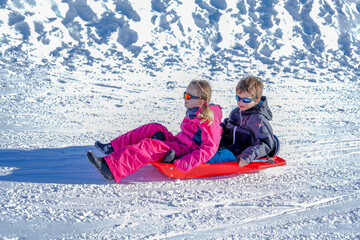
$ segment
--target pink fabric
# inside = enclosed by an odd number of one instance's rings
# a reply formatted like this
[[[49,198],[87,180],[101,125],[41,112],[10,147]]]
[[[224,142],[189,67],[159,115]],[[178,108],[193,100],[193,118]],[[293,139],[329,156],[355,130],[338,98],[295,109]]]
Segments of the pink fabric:
[[[112,145],[115,151],[121,148],[131,145],[139,143],[142,139],[149,138],[159,131],[163,132],[167,141],[175,141],[175,138],[172,133],[167,130],[167,128],[162,125],[158,123],[150,123],[145,125],[144,125],[126,133],[111,141],[111,145]]]
[[[217,152],[221,137],[222,129],[220,125],[222,117],[222,111],[220,105],[214,105],[210,107],[214,114],[214,121],[211,125],[206,121],[201,123],[201,118],[197,117],[191,120],[185,117],[181,125],[181,132],[176,135],[176,138],[182,143],[187,145],[192,149],[191,153],[185,155],[178,159],[174,163],[179,170],[184,171],[188,171],[197,166],[210,160],[215,154]],[[199,147],[192,139],[192,137],[199,127],[202,131],[201,136],[202,143]],[[201,109],[199,109],[198,114]]]
[[[109,155],[104,157],[110,168],[116,182],[118,182],[124,177],[133,173],[150,162],[162,160],[170,149],[174,150],[176,157],[182,157],[175,161],[175,165],[182,171],[187,171],[200,164],[208,161],[216,152],[219,146],[222,129],[220,125],[222,114],[220,106],[216,105],[210,107],[214,112],[214,122],[209,125],[207,121],[200,123],[201,119],[197,117],[189,120],[186,116],[181,124],[181,132],[175,136],[159,123],[152,123],[144,125],[114,139],[111,143],[115,151]],[[199,146],[192,140],[199,127],[201,130],[201,136],[202,144]],[[165,137],[165,141],[149,138],[158,131],[164,132]]]

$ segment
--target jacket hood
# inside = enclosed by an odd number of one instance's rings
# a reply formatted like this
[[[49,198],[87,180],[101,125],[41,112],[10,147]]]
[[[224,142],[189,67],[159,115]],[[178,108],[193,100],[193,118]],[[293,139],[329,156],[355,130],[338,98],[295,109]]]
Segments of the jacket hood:
[[[268,105],[267,98],[264,96],[262,96],[261,99],[261,101],[255,106],[245,111],[241,111],[241,115],[243,116],[246,115],[257,114],[261,114],[266,117],[269,121],[272,120],[272,113]]]

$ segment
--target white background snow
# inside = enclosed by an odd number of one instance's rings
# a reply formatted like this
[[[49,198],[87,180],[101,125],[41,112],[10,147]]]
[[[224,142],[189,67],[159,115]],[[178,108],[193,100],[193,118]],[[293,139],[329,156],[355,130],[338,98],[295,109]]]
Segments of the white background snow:
[[[218,0],[174,1],[167,0],[137,1],[120,0],[110,1],[83,0],[65,1],[1,0],[0,8],[0,239],[360,239],[360,134],[359,129],[360,23],[360,3],[356,1],[335,0],[287,1]],[[118,184],[107,182],[87,160],[85,154],[89,149],[99,154],[92,145],[95,140],[106,142],[129,130],[149,122],[160,122],[176,134],[184,114],[182,94],[191,79],[208,79],[213,87],[213,102],[221,104],[225,118],[235,105],[234,89],[238,80],[249,73],[264,78],[266,95],[274,115],[272,126],[281,143],[279,156],[287,160],[287,165],[254,173],[203,179],[175,180],[166,177],[150,165],[125,178]]]

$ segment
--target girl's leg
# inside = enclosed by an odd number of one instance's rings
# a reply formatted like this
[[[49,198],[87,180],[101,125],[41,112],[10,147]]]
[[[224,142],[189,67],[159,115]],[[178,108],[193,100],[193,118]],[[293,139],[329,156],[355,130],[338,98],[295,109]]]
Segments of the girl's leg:
[[[121,148],[117,150],[109,155],[104,157],[113,175],[116,182],[119,182],[122,178],[127,176],[133,173],[139,169],[145,166],[150,162],[162,160],[170,149],[174,149],[177,155],[181,155],[191,152],[185,145],[181,145],[175,142],[168,142],[155,139],[146,138],[135,144]]]
[[[168,131],[165,127],[158,123],[151,123],[144,125],[126,133],[111,141],[111,144],[115,151],[118,149],[131,145],[139,143],[142,140],[147,138],[151,138],[154,134],[160,131],[160,132],[164,133],[165,139],[167,141],[173,141],[174,137],[173,134]]]

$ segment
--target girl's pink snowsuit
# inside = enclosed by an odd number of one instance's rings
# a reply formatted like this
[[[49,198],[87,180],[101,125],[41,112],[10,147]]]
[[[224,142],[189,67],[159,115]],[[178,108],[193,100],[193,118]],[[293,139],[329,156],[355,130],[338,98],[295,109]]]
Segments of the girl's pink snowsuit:
[[[104,157],[113,175],[116,182],[119,182],[122,178],[131,174],[148,164],[149,162],[162,160],[170,149],[174,150],[176,157],[182,157],[173,162],[180,171],[187,171],[199,165],[208,161],[217,152],[220,141],[222,130],[220,125],[222,117],[222,111],[220,105],[213,105],[209,107],[214,112],[214,121],[209,125],[208,120],[200,123],[201,119],[196,115],[200,112],[201,108],[189,109],[180,127],[182,131],[175,136],[159,123],[152,123],[144,125],[114,139],[111,143],[115,151],[109,155]],[[165,136],[165,141],[149,138],[155,133],[159,131],[163,132]]]

